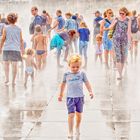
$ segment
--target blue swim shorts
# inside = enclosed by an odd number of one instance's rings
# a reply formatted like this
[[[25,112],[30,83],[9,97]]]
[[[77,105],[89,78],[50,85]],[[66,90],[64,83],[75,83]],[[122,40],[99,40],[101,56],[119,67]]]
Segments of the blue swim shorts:
[[[77,97],[75,98],[67,97],[67,104],[68,114],[73,113],[75,113],[75,111],[79,113],[82,113],[83,112],[84,98],[85,97]]]

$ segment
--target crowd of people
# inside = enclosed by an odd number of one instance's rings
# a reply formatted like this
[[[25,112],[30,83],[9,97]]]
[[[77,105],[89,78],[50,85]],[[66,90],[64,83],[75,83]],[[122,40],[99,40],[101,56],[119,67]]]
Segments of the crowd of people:
[[[45,10],[42,11],[41,15],[38,14],[38,8],[34,6],[31,9],[32,18],[31,23],[29,26],[29,31],[31,38],[32,46],[27,46],[25,41],[22,36],[22,28],[19,28],[16,24],[19,16],[15,13],[9,13],[5,21],[0,23],[0,52],[3,57],[3,63],[5,75],[5,85],[9,85],[9,77],[10,65],[12,65],[12,84],[15,85],[18,68],[17,66],[19,61],[25,62],[25,79],[24,86],[27,87],[28,78],[30,75],[33,83],[34,81],[34,72],[35,68],[38,72],[45,70],[48,51],[55,49],[56,51],[57,66],[61,68],[64,66],[61,65],[62,51],[64,52],[64,56],[63,61],[67,63],[71,71],[65,73],[61,86],[60,93],[58,99],[60,101],[62,101],[64,89],[67,83],[67,105],[69,117],[68,116],[69,130],[69,138],[72,138],[73,134],[74,117],[76,112],[77,121],[76,128],[77,135],[79,135],[80,131],[81,113],[83,112],[84,96],[82,87],[84,82],[89,92],[90,97],[93,98],[93,92],[87,77],[85,73],[81,71],[82,63],[82,57],[84,58],[83,67],[86,69],[88,62],[88,51],[90,36],[92,36],[94,49],[95,53],[95,62],[99,58],[102,65],[104,64],[106,69],[112,68],[109,62],[113,62],[113,68],[118,71],[118,75],[117,80],[122,80],[123,76],[123,71],[125,64],[127,64],[128,53],[130,49],[131,58],[132,60],[134,56],[137,60],[138,42],[140,39],[140,15],[137,15],[135,10],[130,13],[127,8],[123,7],[119,9],[119,16],[115,16],[113,9],[109,9],[105,10],[103,14],[99,11],[95,11],[95,18],[93,22],[94,28],[93,35],[91,34],[91,30],[88,28],[87,24],[82,15],[77,14],[73,14],[69,12],[65,13],[65,17],[64,18],[61,10],[56,10],[56,18],[51,17],[49,13]]]

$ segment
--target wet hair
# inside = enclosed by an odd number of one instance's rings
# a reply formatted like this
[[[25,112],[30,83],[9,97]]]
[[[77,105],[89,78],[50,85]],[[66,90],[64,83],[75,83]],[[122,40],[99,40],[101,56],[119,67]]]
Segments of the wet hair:
[[[95,11],[95,14],[100,14],[100,11],[96,10],[98,11]]]
[[[87,28],[87,26],[85,22],[81,22],[80,25],[80,27],[84,27]]]
[[[35,28],[35,32],[38,33],[42,32],[42,29],[40,25],[36,25]]]
[[[34,54],[34,50],[32,48],[28,48],[26,51],[26,55],[33,55]]]
[[[121,11],[125,13],[127,17],[128,16],[130,15],[130,13],[126,7],[122,7],[121,9],[120,7],[119,13]]]
[[[136,10],[133,10],[132,13],[133,16],[136,16],[137,13]]]
[[[69,67],[70,65],[70,64],[79,62],[81,66],[82,60],[80,56],[80,55],[75,54],[75,55],[70,56],[68,63]]]
[[[35,6],[34,6],[30,9],[34,9],[35,11],[39,9]]]
[[[58,13],[61,14],[62,14],[62,11],[61,10],[57,10]]]
[[[18,17],[16,13],[9,13],[7,17],[7,21],[10,23],[15,24],[17,21]]]
[[[65,14],[66,16],[70,16],[71,18],[72,14],[70,12]]]
[[[75,30],[72,30],[68,31],[69,36],[72,38],[73,38],[76,33],[76,31]]]
[[[102,36],[99,34],[97,34],[96,37],[96,41],[102,41]]]
[[[79,15],[79,13],[75,13],[75,16],[78,17]]]
[[[105,19],[107,16],[107,14],[110,10],[112,12],[112,16],[113,16],[113,12],[112,9],[107,9],[103,14]]]
[[[42,13],[45,14],[47,13],[46,10],[43,10]]]

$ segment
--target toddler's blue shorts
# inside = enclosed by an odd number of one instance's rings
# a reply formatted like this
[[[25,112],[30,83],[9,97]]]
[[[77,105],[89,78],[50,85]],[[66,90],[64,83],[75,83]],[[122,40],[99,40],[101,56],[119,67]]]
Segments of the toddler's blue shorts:
[[[84,98],[85,97],[77,97],[75,98],[67,97],[67,104],[68,114],[73,113],[75,113],[75,111],[79,113],[82,113],[83,112]]]

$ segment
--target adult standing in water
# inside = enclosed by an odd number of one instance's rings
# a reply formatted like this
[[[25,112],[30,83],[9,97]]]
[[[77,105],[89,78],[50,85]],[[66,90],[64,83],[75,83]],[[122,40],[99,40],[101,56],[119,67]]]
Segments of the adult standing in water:
[[[66,47],[65,53],[64,60],[67,61],[68,54],[71,43],[71,41],[75,38],[76,32],[75,30],[70,30],[67,32],[63,31],[63,32],[56,34],[55,34],[51,40],[50,44],[50,48],[51,50],[55,48],[56,48],[57,52],[57,65],[58,67],[62,67],[62,64],[61,66],[60,61],[61,51],[64,46]]]
[[[131,55],[132,62],[133,60],[133,52],[134,54],[135,60],[136,62],[138,47],[138,35],[139,37],[138,31],[139,29],[138,24],[138,20],[136,14],[137,14],[136,10],[133,10],[132,13],[131,21],[131,25],[132,39],[132,43],[130,51]]]
[[[42,14],[41,16],[43,20],[42,25],[43,34],[45,34],[46,36],[46,33],[49,38],[51,37],[49,36],[51,35],[47,34],[48,30],[51,28],[52,20],[52,19],[48,12],[47,13],[45,9],[44,11],[43,9]]]
[[[112,43],[112,42],[108,37],[108,31],[109,31],[108,27],[110,26],[113,19],[112,16],[113,18],[113,13],[112,9],[107,9],[104,13],[104,18],[101,22],[100,29],[100,34],[103,35],[103,43],[104,49],[105,63],[106,67],[109,68],[108,60],[109,56],[109,53],[111,53],[111,57],[113,58]]]
[[[47,32],[51,32],[51,30],[55,29],[55,32],[58,33],[64,30],[65,22],[64,18],[62,16],[62,11],[61,10],[57,10],[56,12],[56,16],[57,16],[55,21],[54,22],[53,27],[51,27],[51,29]]]
[[[5,84],[7,85],[9,82],[9,73],[10,61],[12,65],[12,85],[15,85],[15,81],[17,73],[17,62],[20,61],[21,61],[21,53],[23,53],[24,49],[23,45],[22,32],[20,28],[16,25],[14,24],[16,23],[18,18],[17,14],[13,13],[9,13],[7,17],[7,22],[8,20],[9,25],[5,26],[3,30],[2,39],[0,47],[0,53],[3,46],[3,54],[4,68],[6,79]]]
[[[38,25],[42,26],[43,20],[43,18],[39,15],[38,14],[38,8],[35,6],[31,8],[31,14],[33,15],[32,20],[29,27],[29,31],[32,36],[35,32],[35,26]]]
[[[103,20],[103,17],[102,19],[101,15],[100,11],[96,11],[95,13],[95,17],[93,23],[94,29],[93,33],[94,31],[93,39],[93,43],[94,43],[96,39],[96,35],[100,33],[100,24],[101,20]]]
[[[113,45],[115,50],[116,58],[116,65],[119,73],[119,77],[116,79],[121,80],[122,78],[122,74],[124,66],[124,64],[126,61],[127,56],[128,52],[128,45],[130,45],[131,37],[131,19],[128,18],[129,13],[127,9],[127,8],[124,7],[120,9],[119,12],[120,17],[116,18],[115,20],[110,27],[111,28],[115,27],[115,30],[113,36]]]

